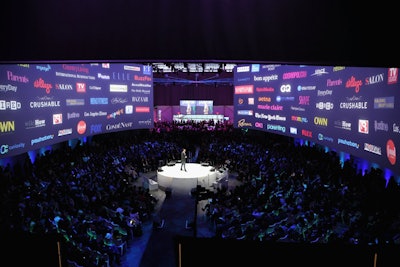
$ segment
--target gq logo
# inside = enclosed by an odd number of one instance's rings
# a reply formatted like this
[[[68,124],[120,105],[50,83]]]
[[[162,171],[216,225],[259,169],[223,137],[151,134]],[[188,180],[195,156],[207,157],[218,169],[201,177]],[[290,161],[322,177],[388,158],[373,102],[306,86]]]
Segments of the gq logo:
[[[281,85],[280,90],[282,93],[290,93],[291,91],[291,85],[289,84],[285,84],[287,85]]]

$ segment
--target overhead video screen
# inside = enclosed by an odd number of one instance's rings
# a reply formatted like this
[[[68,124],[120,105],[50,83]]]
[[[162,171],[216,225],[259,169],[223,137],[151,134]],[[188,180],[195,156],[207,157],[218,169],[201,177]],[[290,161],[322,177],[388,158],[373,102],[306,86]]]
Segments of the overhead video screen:
[[[153,127],[153,74],[151,66],[135,64],[109,63],[75,64],[65,63],[60,64],[0,64],[0,157],[5,158],[71,139],[110,132],[149,128]]]
[[[400,89],[398,68],[381,68],[322,66],[276,65],[249,64],[236,67],[234,71],[234,127],[254,129],[271,132],[312,141],[339,151],[342,151],[377,164],[382,168],[391,169],[395,174],[400,175],[400,163],[397,157],[397,151],[400,147]]]

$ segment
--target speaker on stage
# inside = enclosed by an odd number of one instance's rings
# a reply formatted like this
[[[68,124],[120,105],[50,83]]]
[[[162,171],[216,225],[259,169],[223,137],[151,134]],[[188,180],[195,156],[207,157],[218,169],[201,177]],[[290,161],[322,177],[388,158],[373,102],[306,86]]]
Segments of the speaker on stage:
[[[158,172],[163,172],[162,168],[160,167],[158,167]]]

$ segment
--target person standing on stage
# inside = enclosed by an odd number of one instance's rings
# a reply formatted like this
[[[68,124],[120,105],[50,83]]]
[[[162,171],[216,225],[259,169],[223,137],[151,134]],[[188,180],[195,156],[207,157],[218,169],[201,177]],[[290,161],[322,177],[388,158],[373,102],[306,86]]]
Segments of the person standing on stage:
[[[187,149],[183,148],[181,154],[181,172],[184,168],[184,171],[188,171],[186,169],[186,161],[187,159],[186,150]]]

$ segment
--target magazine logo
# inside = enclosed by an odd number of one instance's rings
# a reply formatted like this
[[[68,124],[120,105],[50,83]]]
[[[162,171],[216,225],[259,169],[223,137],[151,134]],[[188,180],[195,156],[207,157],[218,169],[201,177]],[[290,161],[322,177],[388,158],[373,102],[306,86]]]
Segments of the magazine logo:
[[[148,75],[152,75],[152,67],[149,65],[144,65],[143,68],[143,74]]]
[[[133,105],[126,105],[125,108],[125,114],[133,114]]]
[[[317,137],[319,141],[325,141],[332,142],[335,140],[331,137],[325,136],[324,134],[320,133],[319,133]]]
[[[352,96],[354,97],[349,97],[345,98],[350,102],[340,102],[339,107],[341,109],[367,109],[367,106],[368,102],[366,101],[358,101],[362,99],[361,97]]]
[[[108,103],[108,98],[90,98],[90,105],[107,105]]]
[[[110,80],[110,76],[105,74],[99,73],[98,72],[97,77],[98,79],[105,80]]]
[[[81,93],[85,93],[86,91],[86,84],[84,83],[78,83],[80,82],[76,83],[76,92]]]
[[[120,130],[128,128],[132,128],[133,124],[133,122],[119,122],[121,123],[113,124],[112,125],[110,124],[106,125],[106,129],[107,131],[111,131]]]
[[[236,67],[236,72],[240,73],[243,72],[249,72],[250,70],[250,66],[238,66],[240,67]]]
[[[325,90],[317,90],[317,96],[321,96],[322,97],[327,96],[331,96],[333,92],[333,90],[328,90],[329,89]]]
[[[0,132],[3,133],[10,132],[14,132],[15,130],[15,121],[0,121]]]
[[[62,124],[63,122],[62,118],[62,114],[53,114],[53,125]]]
[[[147,97],[143,97],[133,96],[132,98],[132,102],[137,103],[145,103],[149,102],[149,97],[145,96]]]
[[[395,100],[393,95],[392,97],[384,97],[374,98],[374,109],[392,109],[394,108],[394,104]]]
[[[290,127],[290,134],[298,135],[297,134],[297,128],[293,127]]]
[[[382,73],[380,74],[378,74],[374,76],[366,77],[365,80],[365,85],[371,85],[379,83],[384,81],[384,74]]]
[[[71,119],[79,118],[80,117],[80,113],[74,112],[70,113],[67,113],[67,118],[68,120]]]
[[[90,133],[93,134],[97,134],[102,132],[102,124],[92,124],[90,127]]]
[[[260,128],[263,129],[264,127],[263,123],[259,122],[255,122],[255,126],[256,128]]]
[[[67,128],[69,129],[62,129],[58,131],[58,135],[59,137],[72,134],[72,128]]]
[[[358,122],[358,132],[361,133],[365,134],[369,134],[369,121],[364,119],[359,119]]]
[[[71,84],[55,84],[55,89],[58,90],[73,90],[73,85]]]
[[[389,124],[382,121],[379,122],[375,120],[374,123],[374,128],[375,132],[378,131],[383,131],[388,132],[389,126],[387,125]]]
[[[389,68],[388,71],[388,84],[394,84],[398,82],[398,68]]]
[[[34,120],[30,120],[26,122],[25,123],[25,127],[26,129],[30,129],[42,127],[46,126],[46,124],[45,119],[36,119]]]
[[[82,120],[78,122],[77,127],[77,133],[81,135],[83,135],[86,131],[86,122]]]
[[[276,80],[278,80],[278,75],[261,76],[255,76],[254,74],[253,79],[254,81],[259,82],[268,82]]]
[[[341,86],[342,84],[343,83],[341,79],[334,80],[328,79],[326,85],[328,87]]]
[[[282,93],[290,93],[291,91],[291,85],[289,84],[284,84],[286,85],[281,85],[280,90]]]
[[[258,102],[271,102],[271,98],[269,97],[258,97]]]
[[[359,94],[360,88],[363,84],[364,83],[360,80],[355,80],[357,79],[353,76],[351,76],[351,77],[346,83],[345,88],[354,88],[355,92]]]
[[[395,165],[396,161],[396,150],[395,145],[393,141],[394,140],[389,139],[386,145],[387,157],[391,165]]]
[[[253,116],[253,110],[238,110],[237,113],[238,115],[249,116]]]
[[[13,92],[17,92],[17,86],[14,86],[10,84],[6,84],[8,85],[0,85],[0,92],[5,93],[10,91]]]
[[[349,140],[338,138],[338,144],[341,144],[351,147],[358,149],[359,148],[359,144],[355,142]]]
[[[254,89],[253,85],[241,85],[239,86],[235,86],[234,90],[234,94],[253,94]]]
[[[238,126],[239,128],[244,127],[252,127],[252,123],[250,122],[246,122],[246,120],[244,119],[242,119],[238,121]]]
[[[326,70],[325,68],[320,68],[322,69],[316,69],[313,74],[310,75],[312,76],[321,76],[325,74],[329,74]]]
[[[316,104],[316,108],[322,110],[333,110],[334,104],[331,102],[317,102]]]
[[[21,109],[21,102],[16,101],[12,100],[13,101],[0,100],[0,110],[17,110]]]
[[[42,78],[40,78],[34,81],[34,88],[45,89],[45,92],[48,94],[50,94],[52,88],[53,88],[51,84],[50,83],[46,83]]]
[[[58,101],[51,100],[53,99],[46,96],[42,97],[38,97],[38,100],[40,101],[35,101],[29,102],[30,109],[31,108],[45,108],[49,107],[51,108],[56,107],[60,107],[60,101],[56,100]]]
[[[10,71],[7,71],[7,80],[17,82],[24,83],[28,83],[29,81],[29,80],[26,76],[22,76],[16,75]]]
[[[328,125],[328,118],[322,117],[314,117],[314,123],[315,125],[327,127]]]
[[[109,91],[112,92],[123,93],[127,93],[128,89],[127,85],[111,84],[110,83]]]
[[[351,128],[351,123],[346,121],[341,121],[339,120],[334,122],[334,127],[337,128],[347,130],[349,130],[350,132]]]
[[[382,151],[381,147],[367,143],[364,143],[364,150],[368,152],[375,153],[373,154],[381,155]]]
[[[66,99],[66,106],[81,106],[85,105],[85,100],[83,99]]]

